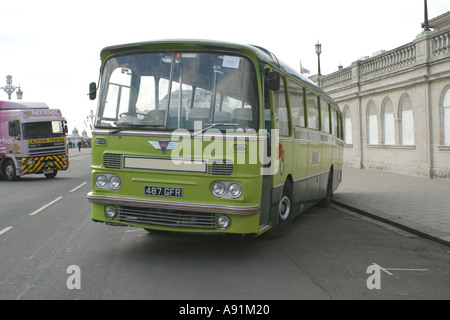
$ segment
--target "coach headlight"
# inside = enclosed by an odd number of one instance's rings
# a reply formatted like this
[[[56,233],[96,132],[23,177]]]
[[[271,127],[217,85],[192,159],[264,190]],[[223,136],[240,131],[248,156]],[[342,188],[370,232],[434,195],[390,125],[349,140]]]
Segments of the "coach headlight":
[[[214,196],[221,198],[231,198],[235,199],[240,197],[242,194],[242,188],[240,184],[235,182],[225,181],[217,181],[212,184],[211,190]]]
[[[101,189],[110,190],[116,190],[120,189],[122,183],[121,180],[120,176],[113,174],[100,174],[96,176],[95,181],[96,186]]]
[[[99,176],[98,174],[95,180],[95,183],[98,188],[103,189],[104,189],[108,182],[108,179],[106,175],[100,174]]]
[[[120,188],[121,186],[121,179],[120,177],[116,175],[112,175],[110,179],[110,184],[111,188],[116,190]]]
[[[226,188],[225,190],[225,185],[221,182],[215,182],[212,187],[212,193],[217,197],[221,197],[224,195]]]
[[[233,183],[229,185],[228,190],[228,194],[233,198],[238,198],[242,193],[242,188],[240,184],[236,183]]]

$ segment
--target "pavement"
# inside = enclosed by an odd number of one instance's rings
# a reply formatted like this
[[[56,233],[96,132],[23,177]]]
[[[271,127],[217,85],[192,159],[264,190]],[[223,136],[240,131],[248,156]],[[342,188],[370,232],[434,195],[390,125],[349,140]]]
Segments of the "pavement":
[[[343,172],[343,181],[334,194],[332,200],[334,204],[381,221],[405,230],[409,232],[450,246],[450,180],[431,179],[423,177],[405,175],[375,170],[366,170],[344,167]]]
[[[423,177],[412,176],[376,170],[363,170],[344,166],[343,173],[343,181],[335,192],[331,202],[336,205],[383,222],[417,235],[450,246],[450,180],[431,179]],[[78,148],[70,148],[68,157],[91,154],[91,148],[82,148],[79,152]]]

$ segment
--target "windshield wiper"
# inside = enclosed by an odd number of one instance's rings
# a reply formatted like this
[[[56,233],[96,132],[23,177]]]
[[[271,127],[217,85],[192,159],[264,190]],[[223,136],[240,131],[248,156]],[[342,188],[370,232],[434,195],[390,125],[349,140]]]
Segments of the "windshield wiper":
[[[205,128],[192,134],[191,133],[191,138],[192,138],[196,135],[200,133],[202,133],[208,130],[217,126],[238,126],[238,124],[234,123],[215,123],[211,124],[206,124],[208,127]]]

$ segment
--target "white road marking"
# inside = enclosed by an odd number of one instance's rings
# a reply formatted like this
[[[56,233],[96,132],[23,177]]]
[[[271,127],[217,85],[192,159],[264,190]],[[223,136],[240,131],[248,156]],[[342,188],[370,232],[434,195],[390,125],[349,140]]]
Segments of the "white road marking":
[[[10,226],[0,231],[0,235],[1,235],[5,233],[13,228],[14,227]]]
[[[386,270],[395,271],[409,271],[426,272],[430,270],[428,269],[413,269],[397,268],[385,268]]]
[[[409,271],[422,272],[426,272],[430,270],[428,269],[418,269],[400,268],[386,268],[382,267],[379,265],[375,263],[372,263],[372,265],[374,265],[378,267],[379,269],[392,276],[393,274],[389,271]]]
[[[83,183],[75,188],[69,191],[71,193],[75,191],[80,188],[86,184],[88,183],[86,182]]]
[[[51,202],[47,204],[35,211],[31,213],[30,212],[30,216],[32,216],[36,214],[50,206],[63,198],[62,196],[58,198]]]

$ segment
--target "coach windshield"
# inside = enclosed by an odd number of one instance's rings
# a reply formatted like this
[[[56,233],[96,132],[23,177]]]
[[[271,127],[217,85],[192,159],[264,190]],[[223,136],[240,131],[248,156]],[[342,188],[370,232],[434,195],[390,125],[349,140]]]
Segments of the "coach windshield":
[[[119,130],[131,129],[144,130],[172,130],[183,128],[193,131],[213,125],[219,129],[258,129],[258,100],[255,70],[250,61],[241,56],[225,54],[192,52],[164,52],[162,53],[149,53],[115,57],[108,60],[105,65],[102,81],[102,94],[95,124],[97,128],[113,128]]]

